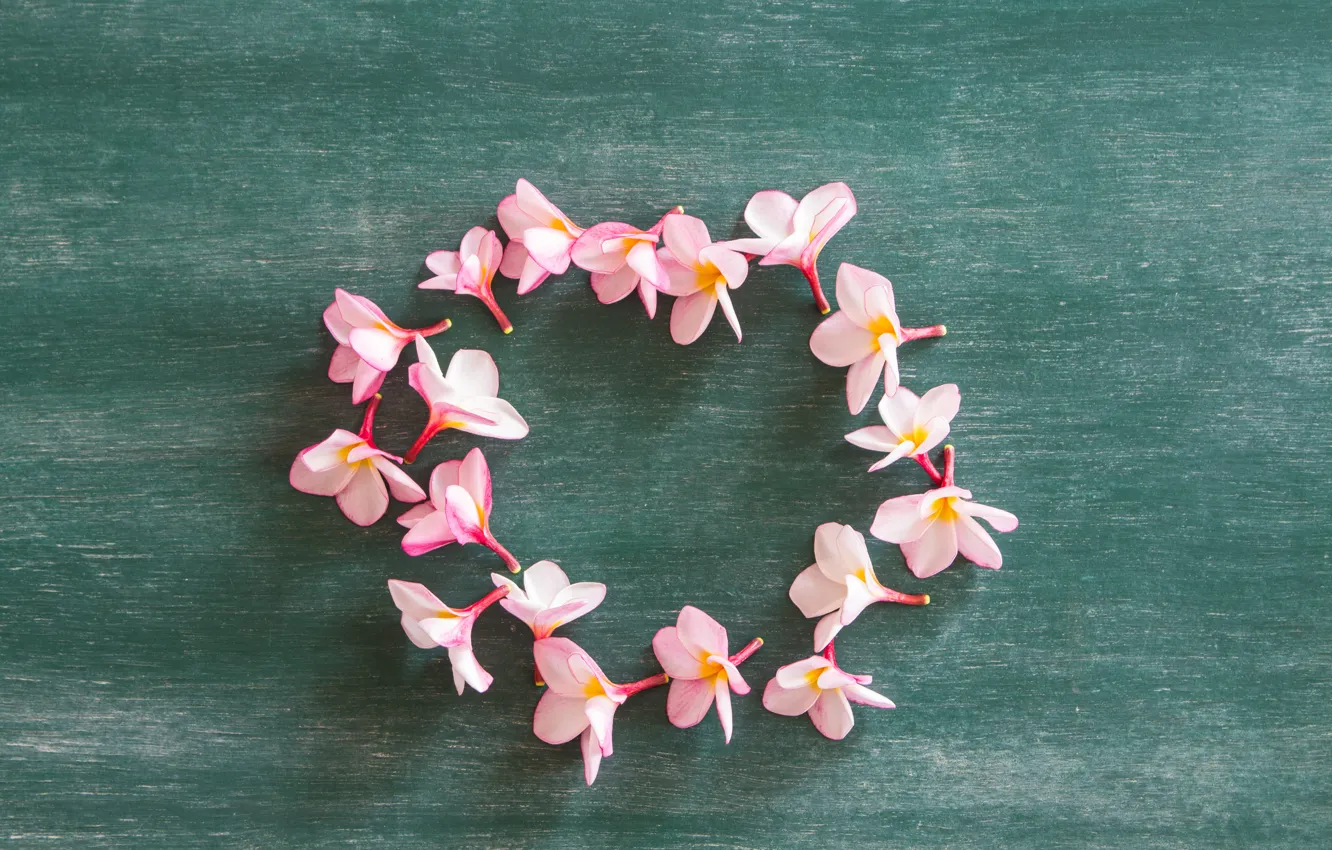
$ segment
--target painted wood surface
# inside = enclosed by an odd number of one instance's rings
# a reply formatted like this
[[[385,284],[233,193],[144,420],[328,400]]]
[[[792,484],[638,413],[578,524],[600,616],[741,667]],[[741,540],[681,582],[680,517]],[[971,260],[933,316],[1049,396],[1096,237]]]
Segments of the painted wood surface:
[[[18,846],[145,847],[1325,847],[1332,843],[1329,505],[1332,239],[1332,22],[1319,2],[840,2],[512,3],[18,2],[0,4],[0,278],[5,332],[0,357],[0,835]],[[337,285],[372,297],[405,325],[454,318],[437,348],[486,347],[533,432],[521,443],[441,438],[412,472],[483,444],[496,478],[495,532],[526,563],[544,557],[611,587],[607,604],[567,630],[619,681],[653,673],[649,639],[686,602],[715,614],[739,643],[760,634],[768,643],[744,668],[754,685],[808,651],[810,628],[785,596],[821,521],[868,527],[878,502],[923,486],[914,467],[864,474],[873,458],[839,439],[872,419],[846,414],[841,372],[815,362],[806,343],[818,317],[795,269],[757,269],[735,297],[746,339],[737,346],[720,324],[687,349],[631,302],[603,308],[576,272],[521,298],[499,286],[516,333],[502,337],[479,302],[415,290],[422,258],[482,222],[525,175],[583,225],[610,218],[646,223],[677,202],[729,237],[753,191],[849,181],[861,212],[822,255],[825,278],[847,260],[891,276],[907,324],[948,323],[949,337],[902,349],[907,386],[957,381],[965,399],[955,426],[961,484],[1023,518],[997,574],[960,565],[927,582],[909,576],[895,547],[870,541],[884,582],[934,596],[928,609],[872,608],[839,641],[840,657],[900,704],[895,712],[862,711],[842,744],[740,698],[735,742],[725,748],[713,717],[688,732],[667,725],[661,690],[625,705],[598,785],[584,788],[577,746],[547,747],[532,737],[527,637],[511,617],[484,617],[475,644],[497,681],[489,694],[454,695],[446,660],[407,645],[383,585],[388,576],[424,581],[452,602],[481,596],[498,561],[476,547],[407,558],[391,521],[362,531],[285,482],[295,452],[359,418],[346,389],[323,378],[332,345],[318,318]],[[387,381],[379,435],[385,447],[405,448],[425,417],[401,370]]]

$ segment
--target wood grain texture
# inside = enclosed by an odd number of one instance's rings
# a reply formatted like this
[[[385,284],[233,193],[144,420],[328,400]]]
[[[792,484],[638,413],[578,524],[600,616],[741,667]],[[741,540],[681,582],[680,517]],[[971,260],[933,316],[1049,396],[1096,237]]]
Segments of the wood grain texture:
[[[1203,847],[1332,846],[1328,397],[1332,388],[1332,27],[1322,2],[681,2],[651,6],[598,3],[13,2],[0,5],[0,293],[5,304],[0,368],[0,836],[32,847]],[[285,483],[296,450],[358,420],[347,390],[323,378],[332,345],[318,318],[336,285],[370,296],[406,325],[453,317],[437,348],[486,347],[533,433],[518,444],[442,438],[412,471],[483,444],[496,478],[495,532],[525,563],[544,557],[611,587],[607,604],[567,630],[620,681],[651,673],[650,636],[687,601],[709,610],[741,641],[760,633],[769,643],[745,668],[752,684],[805,653],[811,629],[785,597],[819,523],[839,519],[866,530],[879,500],[918,489],[924,478],[903,464],[869,477],[870,456],[839,441],[870,418],[845,413],[841,372],[814,362],[805,343],[817,317],[795,269],[758,269],[735,297],[747,337],[737,346],[718,325],[685,350],[633,303],[600,307],[577,272],[520,299],[499,287],[517,332],[503,338],[478,302],[414,290],[423,256],[487,220],[519,175],[529,177],[578,221],[648,221],[678,202],[728,236],[752,191],[849,181],[861,212],[822,255],[825,277],[846,260],[890,275],[907,324],[948,323],[949,337],[903,349],[905,384],[960,383],[965,403],[954,428],[962,483],[1023,519],[998,574],[959,566],[925,583],[911,578],[894,548],[870,541],[883,580],[935,598],[927,609],[869,610],[839,643],[839,657],[899,703],[897,712],[863,711],[843,744],[737,699],[737,738],[725,748],[713,717],[688,732],[668,726],[660,690],[621,709],[615,749],[594,789],[583,788],[577,747],[548,748],[532,737],[527,638],[509,617],[484,617],[475,643],[497,681],[488,695],[453,695],[447,662],[406,644],[383,585],[388,576],[424,581],[450,601],[480,596],[497,561],[476,547],[408,559],[389,521],[362,531]],[[380,443],[405,448],[424,415],[400,372],[386,384]]]

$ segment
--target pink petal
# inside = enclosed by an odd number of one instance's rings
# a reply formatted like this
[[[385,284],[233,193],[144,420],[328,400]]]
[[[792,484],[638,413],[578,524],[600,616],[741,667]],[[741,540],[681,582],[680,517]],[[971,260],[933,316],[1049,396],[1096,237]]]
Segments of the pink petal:
[[[856,323],[846,311],[842,310],[823,320],[815,329],[810,338],[810,348],[815,357],[827,365],[837,367],[846,367],[877,353],[875,349],[875,336]]]
[[[872,567],[863,536],[848,524],[839,530],[837,539],[838,557],[844,565],[840,572],[827,572],[828,576],[836,580],[846,575],[858,575],[863,571],[872,573]],[[820,566],[827,569],[822,563]]]
[[[538,639],[549,636],[555,629],[567,622],[576,619],[591,610],[594,606],[583,600],[575,601],[539,610],[534,616],[531,624],[535,635]]]
[[[948,435],[950,431],[950,424],[942,418],[936,417],[925,424],[925,437],[919,445],[915,445],[910,454],[915,455],[926,454],[941,443]]]
[[[345,464],[346,452],[347,448],[364,442],[363,438],[343,429],[337,429],[327,438],[321,442],[302,451],[297,457],[312,471],[319,472]]]
[[[969,501],[959,501],[953,505],[958,513],[977,518],[984,519],[996,530],[1002,532],[1010,532],[1018,527],[1018,518],[1012,513],[993,507]]]
[[[896,707],[892,701],[880,694],[858,683],[852,683],[843,686],[841,690],[849,702],[882,709],[892,709]]]
[[[782,688],[775,678],[768,682],[765,688],[762,701],[764,708],[776,714],[787,716],[798,716],[807,712],[819,698],[819,690],[806,686],[793,689]]]
[[[880,505],[870,530],[875,537],[888,542],[900,544],[921,537],[931,522],[922,518],[920,514],[920,506],[924,498],[924,494],[913,494],[887,500]]]
[[[821,523],[816,529],[814,540],[814,552],[816,563],[836,563],[840,558],[838,539],[844,525],[836,522]],[[840,573],[832,577],[840,582]]]
[[[528,598],[546,607],[556,604],[556,597],[564,590],[570,587],[569,578],[558,565],[548,560],[542,560],[530,566],[523,575],[524,588]]]
[[[430,498],[435,507],[442,511],[445,503],[444,496],[448,486],[460,484],[459,475],[462,463],[461,459],[454,459],[439,463],[432,471],[429,482]]]
[[[538,287],[550,276],[550,272],[534,259],[529,253],[518,278],[517,295],[525,295]]]
[[[498,439],[514,440],[521,439],[529,434],[529,426],[508,401],[502,399],[477,396],[467,401],[466,410],[478,416],[491,420],[493,425],[465,421],[456,426],[460,431]]]
[[[423,519],[431,514],[436,512],[434,505],[427,501],[416,505],[398,517],[396,522],[403,527],[410,529],[416,525]]]
[[[843,627],[840,611],[833,611],[820,619],[815,629],[813,637],[815,651],[820,652],[833,640]]]
[[[529,259],[528,253],[524,245],[519,241],[510,241],[504,248],[501,263],[499,267],[499,274],[507,278],[515,280],[519,279]],[[515,238],[510,233],[510,239]]]
[[[825,736],[834,740],[841,740],[850,732],[854,725],[854,715],[847,699],[841,689],[823,690],[818,699],[809,710],[809,716],[816,729]]]
[[[876,351],[853,364],[847,372],[847,394],[848,408],[852,414],[858,414],[863,410],[873,393],[879,378],[884,373],[885,359],[883,352]]]
[[[304,460],[304,456],[311,449],[307,448],[296,457],[289,472],[289,481],[292,487],[302,492],[314,495],[330,497],[335,496],[346,486],[355,472],[354,468],[345,464],[339,464],[317,472],[310,469]]]
[[[727,686],[715,687],[716,679],[707,680],[714,683],[714,692],[717,712],[724,734],[724,741],[729,744],[732,736],[733,726],[731,691]]]
[[[470,493],[461,486],[454,485],[447,488],[445,492],[445,514],[450,528],[460,543],[486,543],[485,519],[480,513],[477,505]]]
[[[745,695],[750,692],[750,687],[739,671],[737,667],[727,659],[716,657],[708,659],[723,667],[727,688],[736,694]]]
[[[876,600],[863,580],[854,576],[850,576],[846,579],[847,591],[847,596],[839,616],[840,622],[843,627],[850,625],[867,606],[873,604]]]
[[[858,447],[879,452],[889,452],[899,448],[900,438],[888,426],[868,426],[845,435],[846,441]]]
[[[678,728],[687,728],[697,725],[706,715],[714,700],[715,681],[713,677],[691,679],[671,679],[667,700],[667,714],[669,722]]]
[[[943,384],[935,387],[925,393],[914,413],[914,422],[918,424],[924,424],[935,418],[943,419],[946,423],[951,421],[959,411],[961,399],[959,389],[956,384]]]
[[[587,229],[574,242],[570,250],[570,256],[574,264],[587,271],[608,274],[618,271],[625,263],[624,253],[617,251],[608,251],[604,242],[628,234],[639,232],[637,228],[622,222],[604,222]]]
[[[441,251],[430,252],[424,261],[427,268],[437,276],[456,275],[461,268],[462,261],[459,251]]]
[[[598,740],[603,756],[611,756],[613,752],[612,734],[614,714],[618,704],[605,696],[596,696],[587,700],[584,710],[588,718],[591,729]]]
[[[812,238],[802,254],[802,262],[814,263],[825,245],[857,213],[856,200],[852,197],[848,199],[838,199],[831,202],[816,216],[811,226]]]
[[[719,244],[714,244],[703,248],[698,255],[701,264],[714,266],[726,280],[727,286],[731,288],[738,288],[746,280],[748,272],[748,263],[742,255]]]
[[[704,662],[681,641],[677,627],[671,626],[660,629],[653,638],[652,645],[658,662],[666,673],[674,681],[698,680],[708,674],[708,669]]]
[[[535,219],[541,226],[550,227],[557,223],[563,224],[568,231],[577,231],[576,236],[582,232],[561,210],[548,200],[535,186],[525,179],[521,179],[517,182],[516,193],[518,205],[522,211]]]
[[[482,516],[489,518],[492,511],[493,503],[491,476],[484,456],[479,448],[472,448],[465,457],[459,469],[459,483],[471,496],[480,509]]]
[[[599,767],[602,757],[602,751],[594,733],[590,727],[583,731],[581,739],[581,748],[584,760],[585,778],[586,785],[590,786],[594,783],[599,771]]]
[[[351,447],[347,453],[346,459],[346,463],[354,465],[362,461],[384,456],[382,451],[370,445],[365,441]]]
[[[513,594],[500,600],[500,605],[513,616],[523,622],[531,628],[538,639],[549,637],[549,630],[539,631],[536,625],[536,618],[545,610],[538,605],[527,600],[515,598]]]
[[[354,328],[349,335],[350,345],[360,358],[377,370],[385,372],[391,371],[396,365],[398,358],[407,341],[386,331],[375,328]]]
[[[388,373],[378,370],[358,357],[358,367],[353,380],[352,397],[353,404],[360,404],[372,397],[381,387]]]
[[[678,344],[687,345],[697,340],[711,321],[717,306],[717,299],[715,291],[703,290],[677,299],[672,309],[671,322],[672,339]]]
[[[618,302],[633,292],[639,281],[639,275],[636,270],[626,264],[616,272],[609,274],[591,273],[591,286],[600,303],[609,304]]]
[[[728,639],[726,630],[713,618],[701,610],[691,605],[685,605],[677,616],[678,637],[687,650],[696,657],[704,658],[710,655],[728,656]]]
[[[885,277],[881,285],[870,287],[865,293],[864,298],[865,312],[871,322],[878,320],[886,320],[890,322],[896,331],[900,326],[896,312],[891,284]],[[896,337],[900,338],[900,333],[895,333]]]
[[[604,599],[607,591],[606,585],[596,582],[581,582],[569,586],[557,593],[551,604],[555,608],[577,603],[586,606],[577,614],[564,618],[562,622],[569,622],[598,607]]]
[[[475,618],[471,616],[454,616],[452,617],[436,617],[419,620],[418,624],[439,646],[447,648],[462,647],[470,647],[472,626]]]
[[[459,695],[464,693],[464,683],[472,687],[475,691],[483,693],[487,690],[493,682],[493,676],[483,669],[476,659],[472,650],[468,647],[452,647],[448,652],[454,676],[455,686]]]
[[[641,241],[629,250],[627,257],[627,265],[638,273],[641,278],[657,289],[664,290],[670,286],[669,275],[659,259],[653,244],[645,241]]]
[[[555,274],[563,274],[570,264],[570,251],[574,242],[565,231],[545,227],[528,229],[523,235],[523,243],[528,251],[530,258],[548,272]]]
[[[900,544],[909,569],[919,578],[927,578],[934,575],[950,566],[956,557],[958,550],[958,542],[955,524],[950,522],[934,521],[918,539]]]
[[[644,279],[640,278],[638,289],[641,301],[650,320],[655,318],[659,290],[647,283]]]
[[[792,226],[794,231],[803,235],[815,234],[828,221],[832,214],[829,209],[835,205],[837,210],[849,206],[849,213],[843,213],[848,220],[856,211],[854,194],[845,183],[833,182],[816,188],[803,197],[792,214]]]
[[[426,494],[414,480],[391,460],[382,456],[372,458],[371,462],[384,478],[394,499],[408,504],[422,501],[427,498]]]
[[[676,261],[683,265],[697,269],[699,265],[699,253],[712,242],[706,226],[700,219],[689,215],[680,214],[667,216],[662,235],[664,244]]]
[[[343,317],[339,306],[336,300],[324,310],[323,319],[326,326],[340,345],[347,345],[351,326]]]
[[[387,584],[394,604],[405,615],[415,620],[434,618],[438,613],[451,610],[427,588],[419,583],[390,579]]]
[[[533,731],[538,738],[548,744],[557,745],[565,743],[577,737],[590,725],[584,710],[585,698],[579,697],[563,696],[553,690],[547,690],[542,696],[535,711],[533,723]]]
[[[869,270],[847,263],[842,263],[838,269],[836,280],[836,298],[840,310],[847,313],[858,326],[867,326],[870,321],[864,310],[866,292],[873,288],[889,284],[887,279]]]
[[[663,291],[677,298],[686,297],[712,285],[711,279],[703,275],[697,270],[691,267],[680,263],[670,256],[669,252],[663,250],[658,252],[658,257],[667,274],[667,286]]]
[[[400,619],[400,624],[410,641],[419,648],[432,649],[438,647],[435,642],[420,626],[417,620],[404,613]]]
[[[777,241],[760,238],[743,238],[716,243],[729,249],[740,253],[762,257],[767,254],[777,245]]]
[[[567,638],[549,637],[535,642],[533,648],[535,660],[542,677],[552,691],[566,695],[583,697],[583,686],[573,674],[570,665],[570,659],[577,657],[587,658],[586,653],[575,643]],[[582,709],[580,704],[579,711],[581,715]]]
[[[350,481],[336,496],[337,504],[347,518],[359,526],[368,526],[379,520],[387,510],[389,497],[386,487],[379,473],[369,464],[358,466]]]
[[[457,542],[457,538],[449,525],[446,511],[434,510],[419,519],[408,531],[401,541],[402,548],[408,555],[418,556],[443,546]]]
[[[730,297],[729,291],[727,287],[719,284],[715,287],[716,298],[722,309],[725,317],[732,328],[736,335],[737,341],[742,341],[742,333],[739,322]]]
[[[900,442],[903,437],[912,434],[918,421],[918,407],[921,399],[908,389],[902,387],[897,393],[882,398],[879,403],[878,410],[880,417],[897,438],[894,442]]]
[[[880,336],[881,346],[881,356],[884,362],[883,374],[884,378],[885,394],[890,396],[895,394],[900,386],[900,378],[897,349],[893,344],[883,344],[891,341],[887,334]]]
[[[845,585],[827,577],[816,563],[802,571],[793,582],[789,591],[789,597],[805,617],[817,617],[840,608],[846,593]]]
[[[335,294],[336,304],[343,320],[351,328],[367,328],[376,327],[386,318],[381,310],[368,299],[354,295],[342,289],[336,289]]]
[[[786,193],[774,190],[764,190],[751,197],[744,212],[744,218],[750,229],[766,242],[770,243],[769,248],[757,253],[765,253],[771,247],[789,236],[793,233],[793,219],[798,205],[795,199]]]
[[[867,472],[875,472],[888,466],[900,459],[909,455],[919,453],[914,445],[908,441],[900,444],[896,447],[886,456],[869,467]]]
[[[976,520],[969,516],[959,515],[955,523],[955,532],[958,550],[962,556],[983,568],[998,569],[1002,566],[1002,554],[992,538]]]
[[[500,201],[497,210],[497,216],[503,230],[511,240],[520,240],[523,232],[531,228],[545,226],[546,222],[540,221],[520,207],[518,198],[516,194],[507,196]],[[506,277],[515,278],[517,268],[514,275],[506,271],[500,270]],[[524,253],[524,262],[526,257]]]
[[[809,686],[809,675],[820,671],[834,669],[831,663],[821,656],[811,656],[800,661],[779,668],[774,678],[782,688],[792,689]]]
[[[335,383],[349,383],[355,379],[357,369],[362,362],[359,357],[350,346],[340,344],[335,350],[330,361],[328,376]]]
[[[447,371],[444,376],[446,381],[457,389],[460,395],[465,396],[496,397],[499,389],[499,373],[493,358],[487,351],[470,349],[459,349],[452,357]]]

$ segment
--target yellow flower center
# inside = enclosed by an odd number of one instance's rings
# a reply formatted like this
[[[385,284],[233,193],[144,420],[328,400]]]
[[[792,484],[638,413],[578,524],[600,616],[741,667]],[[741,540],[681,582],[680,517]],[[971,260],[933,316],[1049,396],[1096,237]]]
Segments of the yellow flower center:
[[[932,518],[937,521],[951,522],[957,520],[958,514],[954,506],[959,497],[953,496],[942,498],[937,500],[932,509]]]
[[[897,332],[888,316],[876,316],[871,318],[867,329],[876,337],[876,343],[878,337],[883,334],[888,334],[895,340],[899,342]]]

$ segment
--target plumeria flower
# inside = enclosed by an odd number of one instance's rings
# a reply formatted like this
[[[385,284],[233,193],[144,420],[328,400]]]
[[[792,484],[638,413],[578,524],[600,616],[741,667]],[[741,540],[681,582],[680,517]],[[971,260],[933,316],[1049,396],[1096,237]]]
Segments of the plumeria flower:
[[[346,517],[360,526],[368,526],[380,519],[387,510],[390,492],[399,502],[418,503],[427,497],[423,490],[398,466],[403,459],[380,450],[375,444],[372,435],[374,416],[382,397],[376,393],[367,406],[359,433],[338,429],[322,442],[305,448],[297,456],[290,469],[289,480],[294,489],[314,495],[335,497],[339,507]]]
[[[492,289],[492,281],[501,264],[503,249],[495,233],[482,227],[473,227],[464,236],[458,251],[434,251],[426,257],[425,264],[436,276],[419,283],[417,288],[452,291],[476,297],[487,306],[505,334],[511,333],[514,327],[499,306]]]
[[[573,245],[571,253],[573,263],[591,273],[591,285],[600,303],[609,304],[620,301],[636,289],[649,317],[655,318],[658,290],[664,291],[669,288],[668,274],[657,255],[656,247],[667,217],[684,212],[678,205],[649,230],[644,231],[623,222],[607,222],[595,225],[584,232]]]
[[[836,666],[833,644],[829,644],[822,655],[816,655],[780,668],[764,689],[763,706],[770,711],[787,716],[798,716],[807,712],[816,729],[829,739],[838,740],[845,738],[855,724],[851,703],[886,709],[896,708],[892,701],[865,686],[872,682],[872,676],[849,674]]]
[[[713,243],[705,224],[696,217],[679,214],[667,216],[663,228],[665,248],[658,253],[669,275],[668,293],[677,297],[671,315],[671,334],[676,343],[686,345],[696,340],[709,325],[719,302],[739,341],[743,337],[729,294],[729,289],[739,288],[748,274],[748,265],[743,255],[719,243]]]
[[[522,295],[532,291],[550,275],[565,273],[570,263],[572,245],[584,232],[526,179],[518,179],[515,193],[501,200],[497,210],[499,221],[510,241],[504,251],[500,274],[519,281],[517,293]]]
[[[496,540],[489,528],[492,505],[492,485],[488,466],[480,449],[475,447],[463,459],[445,461],[435,467],[430,478],[430,500],[410,510],[397,519],[399,524],[409,529],[401,544],[407,554],[417,556],[452,543],[480,543],[501,557],[512,572],[519,572],[521,567],[516,558]]]
[[[685,606],[678,615],[676,626],[661,628],[653,639],[654,654],[671,680],[667,703],[668,720],[678,728],[688,728],[698,724],[715,701],[725,740],[728,744],[732,734],[731,692],[745,696],[751,690],[736,667],[763,645],[763,638],[756,638],[734,656],[729,655],[727,630],[706,613],[692,606]]]
[[[428,343],[419,339],[417,347],[418,362],[409,368],[409,383],[422,397],[430,408],[430,417],[425,427],[405,456],[407,462],[413,462],[427,443],[441,430],[455,428],[466,432],[499,439],[515,440],[525,437],[529,431],[528,425],[509,402],[497,397],[499,386],[498,369],[491,355],[482,350],[460,349],[453,354],[447,373],[442,372],[437,357]]]
[[[493,677],[481,667],[474,655],[472,645],[472,628],[478,616],[489,606],[506,595],[507,588],[497,588],[478,601],[462,609],[454,609],[447,606],[422,584],[390,579],[388,585],[393,601],[402,613],[401,625],[412,643],[421,648],[443,647],[447,649],[456,689],[459,695],[463,694],[465,685],[469,685],[478,692],[485,692],[493,682]]]
[[[387,373],[395,367],[403,347],[414,338],[428,337],[448,329],[452,322],[447,319],[426,328],[404,329],[389,320],[380,308],[367,298],[349,293],[339,288],[335,292],[335,299],[323,313],[324,322],[339,344],[330,361],[328,377],[336,383],[353,383],[353,404],[360,404],[375,394],[381,386]]]
[[[958,553],[982,568],[1000,569],[1003,556],[994,541],[976,519],[985,519],[996,531],[1009,532],[1018,527],[1018,519],[1012,513],[970,501],[972,492],[954,485],[954,452],[952,446],[945,446],[945,468],[936,488],[924,493],[890,499],[880,504],[870,532],[878,538],[901,546],[909,568],[917,577],[924,578],[935,575],[951,565]]]
[[[540,640],[550,636],[556,628],[580,617],[596,608],[606,596],[606,586],[598,582],[580,582],[572,585],[567,576],[557,564],[547,560],[542,560],[530,566],[523,574],[523,588],[504,575],[492,573],[492,579],[497,587],[508,587],[508,596],[500,602],[503,608],[530,627],[535,639]]]
[[[884,378],[885,394],[891,396],[897,391],[900,379],[896,349],[903,343],[912,340],[946,335],[946,326],[939,325],[923,328],[902,328],[896,312],[892,285],[887,279],[871,271],[844,262],[838,269],[836,288],[839,311],[821,322],[811,336],[810,347],[815,356],[827,365],[842,367],[850,366],[847,377],[847,399],[850,412],[857,415],[865,407],[881,374]]]
[[[844,626],[850,625],[868,605],[878,602],[890,602],[909,605],[928,605],[930,596],[904,594],[884,586],[877,580],[862,535],[848,525],[831,522],[820,525],[816,531],[814,544],[816,563],[800,573],[791,586],[789,596],[805,617],[822,617],[814,632],[815,651],[822,651]]]
[[[744,215],[746,222],[759,237],[729,241],[726,245],[734,250],[761,256],[759,266],[786,264],[798,267],[808,280],[819,310],[826,315],[830,308],[820,286],[817,270],[817,259],[823,247],[857,212],[856,199],[845,183],[831,183],[815,189],[798,202],[784,192],[769,190],[756,193],[748,203]]]
[[[896,393],[884,396],[879,402],[878,411],[886,425],[865,427],[846,435],[845,440],[859,447],[888,454],[869,468],[869,472],[877,471],[904,457],[913,457],[926,454],[940,443],[949,434],[951,421],[960,408],[960,393],[956,384],[944,384],[931,389],[921,398],[904,387],[899,387]]]
[[[581,736],[586,782],[589,786],[595,781],[602,758],[613,754],[612,727],[615,710],[635,693],[667,683],[669,677],[663,673],[624,686],[609,681],[594,660],[574,642],[564,638],[548,637],[537,641],[533,648],[540,674],[549,686],[536,707],[533,726],[535,735],[547,744],[560,745]]]

